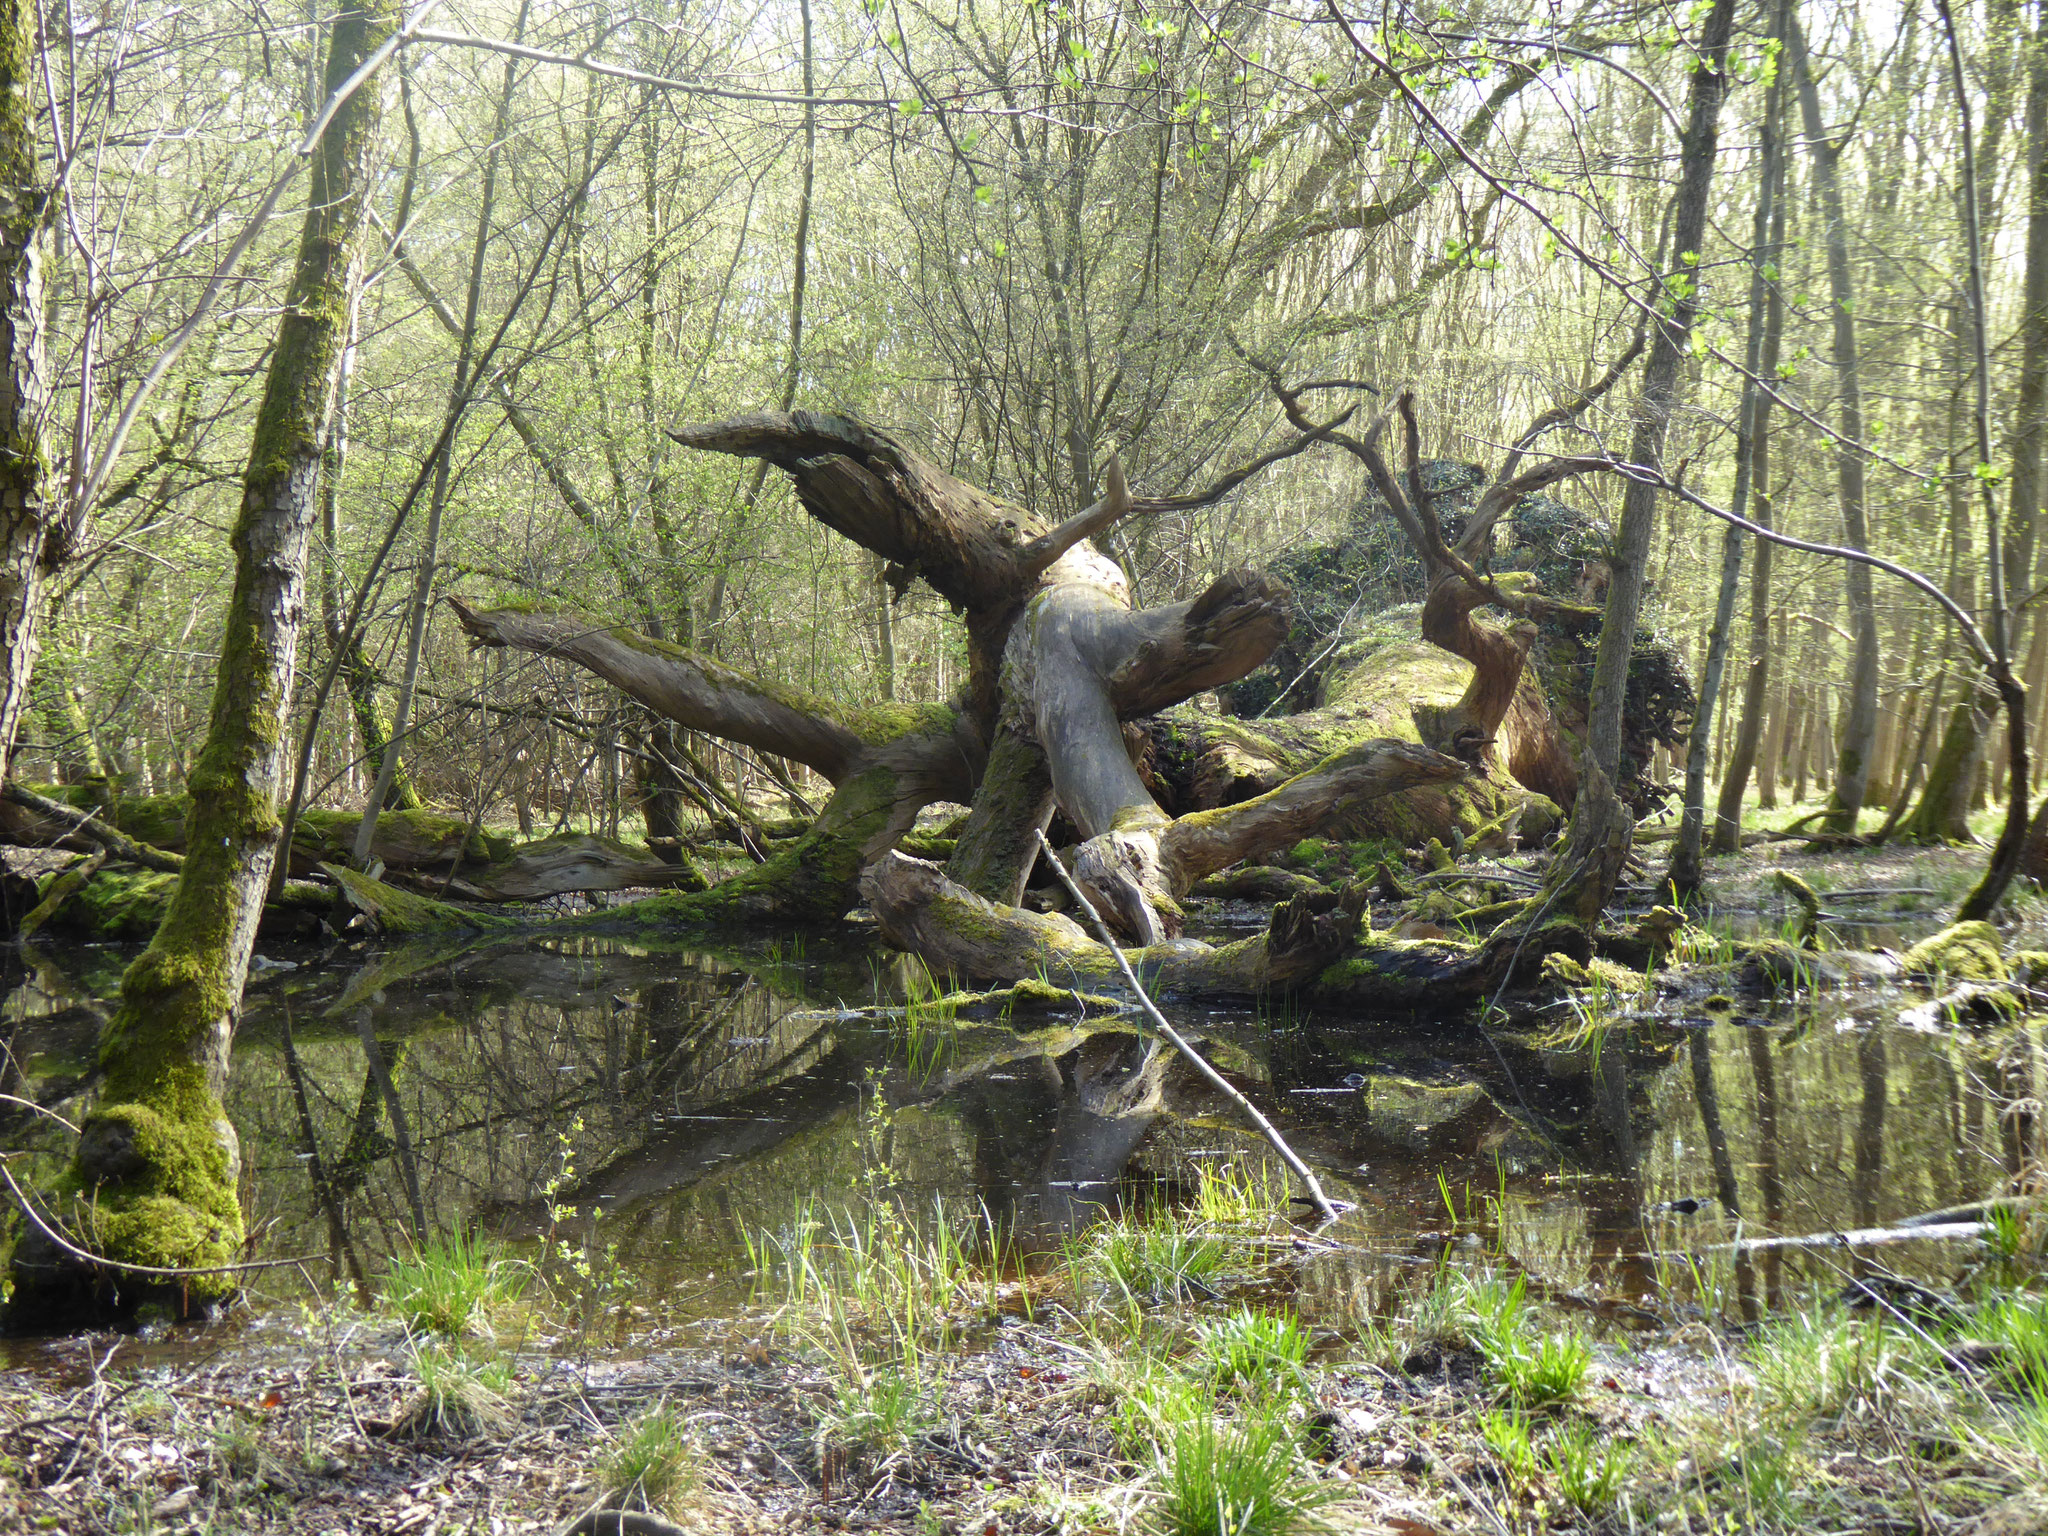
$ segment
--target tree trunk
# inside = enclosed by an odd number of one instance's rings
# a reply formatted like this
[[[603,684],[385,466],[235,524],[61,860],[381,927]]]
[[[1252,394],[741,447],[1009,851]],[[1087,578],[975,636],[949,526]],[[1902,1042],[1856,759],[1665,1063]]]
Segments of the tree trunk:
[[[1763,116],[1760,183],[1753,217],[1747,339],[1736,445],[1736,474],[1730,510],[1746,516],[1753,490],[1768,527],[1768,489],[1758,481],[1759,469],[1767,471],[1767,406],[1757,379],[1774,377],[1777,348],[1770,329],[1773,285],[1766,276],[1778,187],[1782,177],[1778,124],[1782,72],[1772,75]],[[1732,625],[1742,554],[1742,532],[1732,522],[1724,530],[1721,580],[1688,752],[1681,823],[1666,881],[1681,898],[1693,896],[1700,886],[1705,813],[1707,738],[1715,716]],[[1748,776],[1750,756],[1738,750],[1739,772],[1722,771],[1723,785],[1734,780],[1736,816],[1733,837],[1738,847],[1741,789]],[[1768,541],[1759,541],[1756,559],[1765,561]],[[1783,30],[1774,6],[1772,34]],[[1752,617],[1760,602],[1752,591]],[[1726,711],[1720,713],[1725,741]]]
[[[1989,714],[1978,689],[1970,687],[1969,696],[1954,705],[1919,801],[1900,825],[1897,835],[1908,841],[1924,843],[1969,843],[1975,841],[1968,824],[1972,794],[1984,757],[1983,748]]]
[[[1837,428],[1843,440],[1834,447],[1838,497],[1846,545],[1859,550],[1868,548],[1865,477],[1861,446],[1864,430],[1855,285],[1851,271],[1839,165],[1846,137],[1828,137],[1802,26],[1794,14],[1788,18],[1787,67],[1792,71],[1824,226],[1833,324],[1833,345],[1838,397]],[[1868,785],[1877,719],[1879,648],[1870,566],[1850,561],[1845,569],[1852,648],[1852,663],[1828,813],[1823,824],[1829,831],[1853,834]]]
[[[981,768],[982,751],[967,719],[950,706],[877,705],[862,711],[754,678],[682,647],[575,614],[543,614],[514,609],[478,610],[450,597],[449,602],[474,643],[558,656],[588,668],[664,718],[679,725],[803,763],[833,783],[836,791],[807,833],[764,863],[700,895],[671,898],[661,910],[677,921],[775,918],[792,921],[835,919],[856,902],[859,870],[908,833],[922,807],[938,800],[968,800]]]
[[[48,196],[39,169],[36,131],[38,12],[27,0],[0,0],[0,183],[7,195],[0,213],[0,779],[11,774],[14,748],[27,706],[37,651],[36,628],[43,604],[43,578],[57,521],[50,505],[44,423],[52,399],[45,338],[43,242]]]
[[[225,1267],[241,1257],[243,1222],[237,1199],[240,1148],[221,1105],[234,1022],[278,836],[276,805],[284,726],[304,605],[307,544],[316,515],[320,436],[345,334],[350,262],[377,139],[380,97],[372,85],[341,103],[315,152],[308,211],[255,431],[239,514],[231,534],[235,571],[206,741],[191,777],[191,845],[158,935],[123,977],[120,1006],[101,1040],[102,1096],[86,1120],[59,1214],[77,1242],[108,1261],[83,1271],[38,1235],[25,1236],[15,1249],[11,1318],[49,1320],[158,1295],[182,1314],[203,1309],[236,1289]],[[375,0],[337,14],[331,32],[325,86],[332,97],[392,29],[396,7]],[[120,1267],[129,1264],[196,1271],[175,1283]]]
[[[1589,945],[1583,928],[1555,922],[1533,933],[1506,932],[1475,946],[1450,941],[1397,939],[1364,926],[1360,909],[1325,891],[1279,903],[1265,933],[1220,946],[1184,939],[1131,950],[1128,958],[1148,985],[1169,993],[1251,996],[1297,993],[1355,1007],[1399,1009],[1481,997],[1514,975],[1533,976],[1548,953],[1586,954]],[[861,886],[887,940],[924,958],[933,968],[963,978],[1014,979],[1051,974],[1076,984],[1112,983],[1120,975],[1112,953],[1069,917],[995,905],[960,888],[935,867],[893,853],[870,868]]]
[[[325,434],[319,492],[323,549],[321,592],[322,625],[330,650],[339,653],[339,670],[363,752],[363,761],[375,783],[383,778],[383,763],[392,733],[377,696],[379,680],[363,651],[361,633],[343,620],[340,585],[340,490],[348,456],[349,399],[356,345],[357,294],[350,305],[349,334],[338,370],[331,412]],[[409,776],[400,765],[390,777],[390,788],[382,809],[417,811],[422,804]]]
[[[1604,908],[1620,878],[1632,835],[1632,816],[1613,788],[1621,773],[1622,727],[1630,659],[1636,637],[1658,495],[1655,485],[1631,479],[1625,489],[1620,527],[1609,558],[1611,575],[1592,685],[1582,777],[1568,842],[1554,865],[1553,886],[1564,909],[1588,921]],[[1659,468],[1700,297],[1698,288],[1721,109],[1727,87],[1726,58],[1733,25],[1734,0],[1716,0],[1704,24],[1689,90],[1688,122],[1681,148],[1681,176],[1672,204],[1673,271],[1664,281],[1659,306],[1669,302],[1669,313],[1655,325],[1630,450],[1631,462]]]

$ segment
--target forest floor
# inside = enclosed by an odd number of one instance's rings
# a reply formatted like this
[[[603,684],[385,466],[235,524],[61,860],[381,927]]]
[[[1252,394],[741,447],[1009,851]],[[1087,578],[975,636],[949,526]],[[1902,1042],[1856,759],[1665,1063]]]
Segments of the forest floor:
[[[581,1356],[498,1348],[484,1341],[410,1343],[391,1312],[333,1312],[250,1332],[231,1323],[152,1366],[149,1345],[102,1335],[53,1345],[39,1371],[0,1376],[0,1529],[59,1532],[499,1533],[562,1530],[633,1488],[689,1532],[825,1529],[947,1533],[1216,1530],[1219,1498],[1239,1536],[1318,1528],[1411,1535],[1514,1531],[1953,1531],[2002,1536],[2048,1528],[2048,1303],[2027,1289],[2036,1234],[2020,1233],[1991,1279],[1962,1299],[1893,1290],[1855,1311],[1836,1300],[1761,1326],[1707,1322],[1697,1306],[1628,1311],[1628,1326],[1583,1332],[1586,1316],[1537,1307],[1511,1279],[1438,1242],[1409,1255],[1421,1280],[1394,1318],[1346,1338],[1306,1336],[1245,1302],[1312,1244],[1263,1216],[1105,1228],[1051,1280],[988,1286],[906,1232],[899,1261],[835,1270],[828,1243],[803,1261],[815,1278],[719,1347],[671,1348],[655,1340]]]
[[[138,1338],[103,1334],[16,1347],[0,1363],[0,1530],[62,1533],[564,1533],[595,1508],[641,1503],[687,1531],[878,1530],[917,1536],[1156,1530],[1174,1536],[1270,1536],[1319,1528],[1412,1536],[1536,1532],[1916,1531],[1998,1536],[2048,1530],[2048,1214],[2023,1205],[1953,1252],[1952,1286],[1843,1282],[1765,1318],[1754,1316],[1755,1279],[1724,1251],[1675,1260],[1661,1297],[1535,1296],[1474,1231],[1434,1234],[1376,1260],[1403,1267],[1394,1306],[1342,1329],[1301,1329],[1273,1300],[1326,1243],[1286,1222],[1283,1190],[1205,1186],[1188,1208],[1107,1221],[1025,1277],[973,1262],[974,1242],[884,1223],[761,1237],[754,1310],[695,1331],[644,1330],[627,1277],[554,1266],[456,1244],[386,1276],[374,1305],[306,1301]],[[1912,885],[1944,905],[1974,877],[1981,849],[1811,855],[1771,844],[1709,870],[1724,909],[1769,907],[1769,871],[1783,863],[1822,892]]]

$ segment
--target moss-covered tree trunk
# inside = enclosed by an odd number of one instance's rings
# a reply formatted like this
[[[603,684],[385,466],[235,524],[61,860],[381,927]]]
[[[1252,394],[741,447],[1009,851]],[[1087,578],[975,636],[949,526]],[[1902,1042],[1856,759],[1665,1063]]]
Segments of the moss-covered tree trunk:
[[[22,1242],[15,1254],[14,1316],[85,1311],[156,1292],[185,1314],[230,1294],[243,1240],[237,1139],[221,1105],[233,1026],[279,835],[276,807],[285,721],[305,605],[306,556],[317,504],[321,435],[345,337],[350,267],[378,134],[380,103],[374,81],[342,103],[314,154],[309,200],[287,304],[270,365],[231,541],[236,564],[206,741],[190,779],[188,851],[164,920],[150,946],[124,975],[120,1004],[101,1041],[102,1091],[86,1122],[60,1213],[78,1242],[108,1262],[81,1271],[45,1242]],[[334,95],[389,33],[397,8],[387,0],[367,0],[336,15],[330,35],[325,93]],[[186,1271],[174,1280],[150,1271]]]
[[[1910,814],[1901,821],[1897,834],[1902,840],[1923,843],[1965,843],[1975,841],[1968,823],[1971,795],[1982,759],[1990,719],[1983,696],[1973,687],[1966,698],[1953,706],[1921,795]]]
[[[54,552],[43,429],[50,393],[45,343],[42,248],[47,192],[39,175],[35,127],[36,10],[24,0],[0,0],[0,235],[0,777],[9,772],[33,672],[45,566]]]

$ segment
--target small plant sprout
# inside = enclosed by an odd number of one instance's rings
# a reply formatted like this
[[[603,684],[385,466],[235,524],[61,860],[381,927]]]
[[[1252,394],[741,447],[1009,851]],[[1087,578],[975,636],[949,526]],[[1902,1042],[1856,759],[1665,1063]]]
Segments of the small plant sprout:
[[[1529,1418],[1524,1410],[1503,1408],[1484,1411],[1480,1420],[1483,1437],[1510,1478],[1517,1482],[1527,1482],[1538,1474],[1539,1460]]]
[[[1569,1402],[1578,1397],[1591,1362],[1591,1347],[1583,1337],[1573,1332],[1547,1333],[1533,1341],[1525,1336],[1504,1347],[1485,1349],[1488,1362],[1503,1391],[1516,1403],[1530,1408]]]

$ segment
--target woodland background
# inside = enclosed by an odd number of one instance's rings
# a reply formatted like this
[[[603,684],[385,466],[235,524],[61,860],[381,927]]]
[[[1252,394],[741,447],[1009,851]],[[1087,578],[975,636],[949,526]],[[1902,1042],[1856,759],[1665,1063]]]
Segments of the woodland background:
[[[1753,254],[1782,317],[1766,516],[1799,538],[1842,542],[1841,456],[1866,467],[1868,546],[1921,569],[1972,612],[1986,587],[1982,486],[2007,505],[2007,580],[2030,694],[2048,678],[2048,630],[2029,603],[2048,555],[2036,532],[2047,305],[2048,200],[2038,188],[2048,113],[2048,13],[1998,0],[1953,15],[1968,95],[1988,312],[1990,463],[1977,450],[1962,129],[1941,14],[1918,7],[1738,7],[1705,250],[1671,253],[1666,225],[1699,17],[1667,6],[1445,7],[1356,18],[1417,97],[1410,102],[1318,5],[812,3],[438,6],[388,72],[379,168],[324,472],[293,734],[337,651],[342,681],[313,730],[307,801],[360,807],[407,663],[409,615],[425,619],[399,793],[490,824],[634,831],[652,719],[573,666],[468,649],[441,597],[581,606],[834,698],[940,700],[960,684],[963,638],[938,597],[917,585],[895,602],[872,558],[799,513],[780,474],[670,444],[666,427],[779,406],[848,409],[898,430],[951,472],[1058,520],[1090,502],[1112,452],[1142,495],[1194,489],[1289,435],[1264,374],[1416,388],[1429,455],[1494,465],[1530,418],[1594,380],[1630,344],[1644,304],[1695,283],[1703,310],[1664,463],[1709,500],[1729,501]],[[68,522],[14,773],[28,782],[109,778],[134,795],[177,790],[203,737],[232,565],[232,523],[307,184],[291,187],[111,460],[112,429],[291,156],[319,103],[326,15],[202,2],[48,13],[33,73],[56,189],[49,220],[50,461]],[[1972,701],[1979,802],[2003,759],[1976,666],[1932,602],[1881,576],[1865,617],[1835,561],[1784,550],[1737,613],[1710,777],[1720,778],[1753,652],[1768,657],[1754,797],[1797,802],[1833,785],[1861,632],[1875,641],[1877,712],[1864,819],[1903,798],[1958,700]],[[1278,463],[1215,508],[1130,521],[1107,539],[1142,604],[1192,596],[1222,567],[1266,563],[1342,532],[1366,489],[1350,456],[1320,449]],[[1722,526],[1667,496],[1650,560],[1651,617],[1700,669],[1721,566]],[[784,767],[687,741],[686,796],[717,810],[717,785],[771,789]],[[1779,225],[1757,249],[1751,226],[1770,115],[1788,142]],[[1624,384],[1560,448],[1626,447],[1632,388]],[[1611,524],[1620,482],[1588,475],[1557,494]],[[1841,315],[1853,319],[1863,421],[1846,417]],[[1478,169],[1417,121],[1417,100],[1459,133]]]

